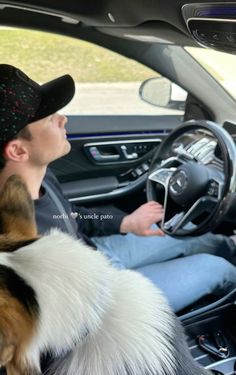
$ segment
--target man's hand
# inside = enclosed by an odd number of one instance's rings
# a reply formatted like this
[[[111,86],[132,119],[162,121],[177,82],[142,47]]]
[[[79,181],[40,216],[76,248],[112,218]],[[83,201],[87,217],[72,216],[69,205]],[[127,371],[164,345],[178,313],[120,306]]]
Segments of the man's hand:
[[[161,220],[163,216],[163,207],[158,203],[154,201],[150,201],[142,205],[132,213],[124,217],[121,223],[120,230],[121,233],[132,233],[141,236],[148,236],[157,235],[162,236],[165,234],[159,229],[152,229],[151,226]]]

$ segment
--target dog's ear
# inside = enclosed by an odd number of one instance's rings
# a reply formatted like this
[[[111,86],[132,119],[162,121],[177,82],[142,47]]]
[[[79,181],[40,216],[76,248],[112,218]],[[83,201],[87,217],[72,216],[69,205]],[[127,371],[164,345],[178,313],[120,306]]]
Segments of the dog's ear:
[[[11,175],[13,176],[9,177],[2,189],[0,196],[0,233],[6,235],[4,234],[9,234],[14,235],[15,239],[30,238],[37,236],[37,230],[35,220],[34,206],[30,195],[25,184],[20,177],[16,175]]]

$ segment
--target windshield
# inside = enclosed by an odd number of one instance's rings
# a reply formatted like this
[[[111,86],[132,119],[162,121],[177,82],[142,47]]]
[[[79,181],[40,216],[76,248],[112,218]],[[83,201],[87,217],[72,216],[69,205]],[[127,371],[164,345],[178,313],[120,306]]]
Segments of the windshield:
[[[204,48],[192,47],[186,47],[185,49],[191,54],[193,58],[197,60],[223,87],[232,95],[235,100],[236,98],[236,68],[235,70],[236,62],[236,56],[230,54],[208,49]]]

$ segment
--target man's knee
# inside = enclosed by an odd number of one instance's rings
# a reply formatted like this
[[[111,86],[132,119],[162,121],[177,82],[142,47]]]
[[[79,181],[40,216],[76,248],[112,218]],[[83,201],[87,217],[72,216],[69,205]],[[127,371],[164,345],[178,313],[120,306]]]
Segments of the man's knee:
[[[211,285],[213,289],[223,289],[227,290],[229,288],[233,288],[236,283],[236,270],[235,266],[225,259],[221,257],[209,254],[199,254],[199,260],[201,264],[205,271],[209,273],[209,280]]]
[[[209,254],[202,253],[202,254],[193,255],[192,257],[192,261],[194,262],[198,269],[205,273],[209,273],[209,279],[216,280],[223,280],[223,278],[229,278],[236,281],[236,267],[228,261],[222,257]]]
[[[208,268],[210,272],[217,269],[218,271],[227,269],[233,267],[233,265],[225,259],[222,257],[210,254],[205,253],[201,253],[203,254],[193,255],[194,258],[197,257],[199,265],[200,265],[205,268]]]

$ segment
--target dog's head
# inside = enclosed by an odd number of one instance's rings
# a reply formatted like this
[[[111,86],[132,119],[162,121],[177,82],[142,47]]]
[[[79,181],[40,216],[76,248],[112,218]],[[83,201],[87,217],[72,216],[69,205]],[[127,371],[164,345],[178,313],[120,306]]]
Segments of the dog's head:
[[[37,230],[35,220],[35,215],[33,202],[25,184],[20,177],[16,175],[12,175],[6,182],[1,191],[0,198],[0,251],[12,251],[21,246],[37,238]]]

